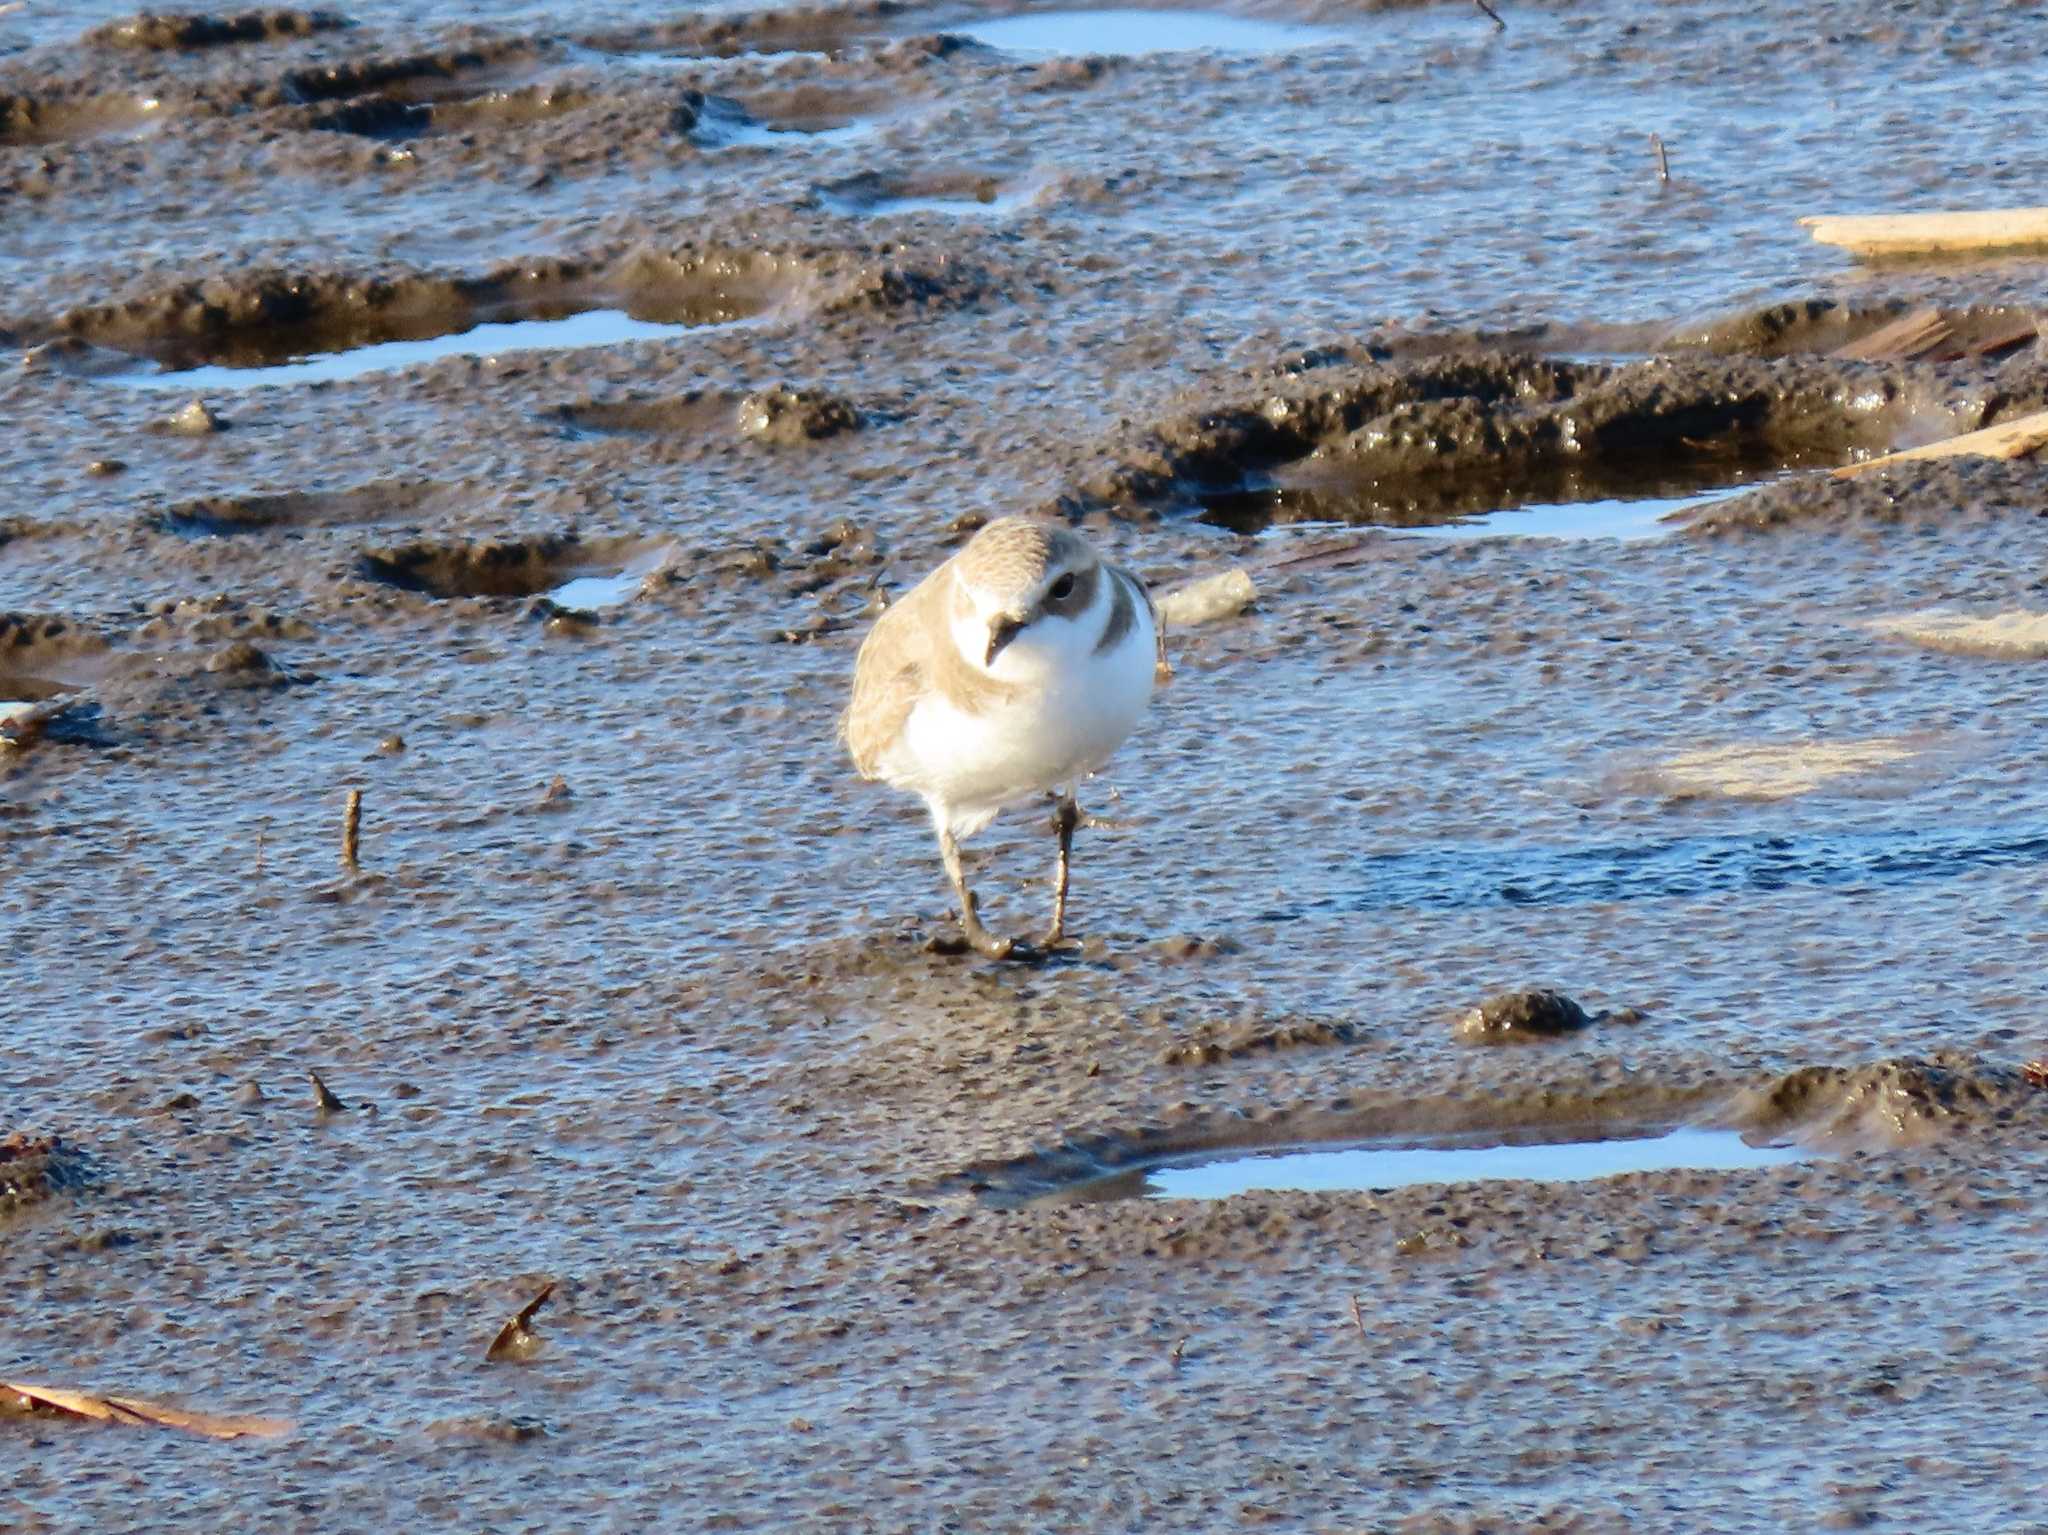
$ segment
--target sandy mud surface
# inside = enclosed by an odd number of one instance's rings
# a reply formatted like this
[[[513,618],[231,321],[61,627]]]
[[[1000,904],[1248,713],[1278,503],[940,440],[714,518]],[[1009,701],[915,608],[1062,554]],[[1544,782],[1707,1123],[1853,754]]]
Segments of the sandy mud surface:
[[[1837,480],[1829,468],[2048,407],[2048,259],[1859,266],[1806,238],[1800,214],[2039,202],[2037,8],[1578,4],[1328,4],[1137,17],[882,2],[776,12],[389,5],[146,16],[98,1],[0,9],[0,1325],[0,1374],[295,1424],[233,1443],[0,1406],[0,1527],[1404,1531],[2027,1527],[2036,1517],[2048,1107],[2038,1083],[2048,850],[2048,466],[1954,459]],[[1063,516],[1162,590],[1242,567],[1257,600],[1172,637],[1176,678],[1101,784],[1077,850],[1073,949],[1035,967],[935,954],[947,889],[920,813],[855,781],[832,735],[865,623],[990,516]],[[1131,1198],[1152,1168],[1282,1148],[1654,1140],[1681,1126],[1799,1150],[1776,1165],[1179,1200]],[[990,920],[1040,925],[1052,839],[1021,811],[979,843]],[[555,1289],[496,1360],[493,1337],[550,1283]],[[348,791],[363,794],[355,863],[340,858]]]

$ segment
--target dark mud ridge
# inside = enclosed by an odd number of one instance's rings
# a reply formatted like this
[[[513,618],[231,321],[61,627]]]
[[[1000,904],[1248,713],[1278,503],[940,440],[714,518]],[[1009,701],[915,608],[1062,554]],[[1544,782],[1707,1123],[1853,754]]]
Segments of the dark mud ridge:
[[[1121,449],[1118,462],[1079,487],[1086,501],[1126,508],[1187,508],[1236,527],[1243,494],[1286,485],[1279,473],[1294,470],[1298,489],[1314,492],[1298,509],[1301,517],[1398,523],[1434,521],[1519,500],[1583,499],[1602,494],[1643,493],[1676,477],[1701,481],[1794,462],[1838,461],[1854,450],[1886,447],[1912,408],[1903,379],[1846,377],[1840,367],[1779,362],[1662,359],[1618,366],[1566,362],[1511,353],[1481,353],[1402,364],[1334,355],[1253,399],[1167,421]],[[1257,520],[1293,520],[1284,505]]]
[[[1111,465],[1084,478],[1064,504],[1069,513],[1101,507],[1139,516],[1183,511],[1238,531],[1303,520],[1422,525],[1519,504],[1682,494],[1761,479],[1781,470],[1832,465],[2034,410],[2048,393],[2048,373],[2030,355],[1983,374],[1947,375],[1924,363],[1877,363],[1798,355],[1775,358],[1674,355],[1627,363],[1574,362],[1522,352],[1470,351],[1403,359],[1376,342],[1306,351],[1253,383],[1254,393],[1193,410],[1114,440],[1103,450]]]
[[[333,12],[270,8],[219,15],[200,13],[143,13],[104,24],[85,34],[84,42],[100,46],[157,51],[214,47],[223,45],[306,37],[355,25],[348,17]]]
[[[2047,1102],[2023,1069],[1990,1063],[1960,1052],[1937,1052],[1925,1058],[1903,1058],[1859,1067],[1815,1066],[1792,1071],[1768,1086],[1745,1091],[1726,1111],[1729,1122],[1771,1133],[1791,1133],[1814,1143],[1880,1147],[1927,1145],[1951,1134],[1992,1129],[2025,1121],[2037,1126]]]
[[[0,612],[0,701],[42,702],[79,690],[92,675],[96,659],[108,649],[107,637],[64,616]]]
[[[420,542],[371,550],[362,555],[358,568],[364,577],[398,589],[442,599],[463,598],[523,599],[558,594],[554,601],[566,608],[600,605],[594,595],[583,604],[567,591],[575,583],[593,591],[601,586],[616,590],[614,601],[625,601],[637,582],[653,572],[668,546],[652,540],[625,538],[594,539],[567,533],[549,538],[499,540],[460,545]]]
[[[1687,532],[1707,536],[1762,532],[1801,524],[1852,521],[1879,523],[1926,522],[1960,525],[2017,516],[2038,517],[2048,513],[2048,463],[1963,457],[1902,463],[1878,474],[1842,479],[1826,475],[1803,476],[1759,487],[1743,495],[1702,508],[1685,521]]]
[[[0,188],[38,199],[91,189],[142,171],[146,138],[205,136],[211,155],[258,154],[274,172],[346,179],[402,167],[408,178],[487,179],[529,191],[558,177],[615,173],[623,162],[658,168],[778,134],[815,134],[890,119],[939,89],[940,72],[957,58],[970,70],[992,67],[991,56],[958,36],[893,36],[876,18],[856,11],[751,15],[599,33],[591,38],[465,31],[458,45],[386,52],[371,46],[336,59],[276,67],[266,51],[206,72],[177,58],[235,43],[287,43],[351,28],[348,18],[326,12],[258,11],[229,15],[141,15],[94,30],[83,43],[103,56],[66,77],[44,76],[0,95],[0,145],[47,147],[52,153],[0,167]],[[171,55],[153,63],[108,63],[107,55]],[[632,55],[653,56],[637,70],[619,62]],[[791,50],[805,51],[791,78]]]
[[[430,481],[394,478],[337,491],[300,491],[208,496],[180,502],[143,516],[143,526],[153,531],[198,538],[298,531],[420,519],[454,502],[453,490]]]
[[[750,393],[693,390],[671,395],[636,394],[618,398],[588,399],[555,407],[550,414],[576,433],[602,435],[665,435],[733,432],[769,445],[794,446],[858,430],[878,420],[891,419],[893,413],[869,408],[851,399],[826,391],[796,388],[783,384]]]
[[[1790,301],[1673,329],[1661,338],[1661,348],[1766,358],[1821,355],[1848,361],[1949,363],[1974,358],[1997,358],[2033,345],[2041,335],[2038,310],[2024,306],[1925,306],[1897,299],[1877,306],[1814,298]]]
[[[49,322],[16,322],[15,330],[31,341],[61,340],[153,359],[176,371],[212,364],[255,368],[301,356],[456,334],[493,321],[558,318],[617,305],[637,318],[690,327],[729,324],[781,311],[887,310],[971,301],[982,292],[982,276],[950,263],[928,269],[855,250],[770,251],[684,248],[500,266],[476,277],[411,274],[367,278],[341,273],[256,272],[185,283],[126,301],[73,308]],[[88,374],[104,370],[98,359],[74,349],[45,353],[46,365]]]
[[[157,604],[126,622],[91,629],[65,617],[0,613],[0,769],[31,746],[110,747],[119,744],[128,727],[186,712],[166,707],[180,693],[203,714],[227,692],[267,692],[317,680],[315,673],[277,658],[264,646],[287,645],[310,638],[313,630],[304,619],[221,596]]]
[[[580,39],[584,46],[612,53],[653,52],[719,58],[751,54],[836,53],[862,41],[882,37],[888,24],[914,9],[900,0],[860,0],[845,6],[795,6],[785,10],[752,10],[712,16],[686,16],[675,20],[592,31]]]

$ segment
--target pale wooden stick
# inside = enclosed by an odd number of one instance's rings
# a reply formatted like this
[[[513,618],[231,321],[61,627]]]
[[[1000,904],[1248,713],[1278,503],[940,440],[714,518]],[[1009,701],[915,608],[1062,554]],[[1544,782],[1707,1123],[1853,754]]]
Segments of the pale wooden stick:
[[[345,868],[352,871],[358,867],[359,834],[362,794],[360,789],[350,789],[346,797],[342,840],[341,861]]]
[[[1860,216],[1813,216],[1800,219],[1818,241],[1844,247],[1861,256],[1875,256],[1988,250],[2048,244],[2048,206],[2008,210]]]
[[[1937,309],[1929,307],[1906,314],[1858,340],[1836,350],[1832,355],[1844,359],[1874,361],[1911,360],[1938,347],[1954,335],[1953,328]]]
[[[285,1432],[292,1426],[283,1420],[252,1417],[232,1417],[203,1413],[138,1398],[108,1395],[20,1382],[0,1381],[0,1391],[17,1399],[8,1405],[19,1411],[45,1410],[69,1417],[109,1423],[174,1427],[217,1439],[276,1436]]]
[[[2000,424],[1919,447],[1844,466],[1831,471],[1836,478],[1852,477],[1901,462],[1973,455],[2009,460],[2026,456],[2048,444],[2048,411],[2040,411]]]

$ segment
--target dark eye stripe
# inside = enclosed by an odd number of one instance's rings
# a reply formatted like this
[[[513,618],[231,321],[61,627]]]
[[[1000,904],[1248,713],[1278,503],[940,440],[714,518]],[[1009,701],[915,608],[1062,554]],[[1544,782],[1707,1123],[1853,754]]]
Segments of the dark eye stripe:
[[[1042,601],[1041,611],[1065,617],[1076,617],[1094,602],[1100,571],[1095,566],[1084,569],[1065,573],[1054,582]]]

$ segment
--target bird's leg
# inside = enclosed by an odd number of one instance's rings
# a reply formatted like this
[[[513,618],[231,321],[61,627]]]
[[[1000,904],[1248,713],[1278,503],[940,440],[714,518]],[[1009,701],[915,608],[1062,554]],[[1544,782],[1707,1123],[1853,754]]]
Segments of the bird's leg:
[[[1053,922],[1043,942],[1047,950],[1056,947],[1065,939],[1065,922],[1070,882],[1070,865],[1073,834],[1083,817],[1072,793],[1057,795],[1053,818],[1053,827],[1058,839],[1058,852],[1054,884]]]
[[[967,942],[978,952],[992,959],[1008,959],[1015,948],[1014,940],[997,938],[985,929],[979,920],[976,899],[966,885],[958,844],[950,829],[941,826],[938,831],[942,860],[960,905],[962,930]]]

